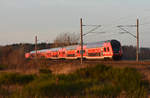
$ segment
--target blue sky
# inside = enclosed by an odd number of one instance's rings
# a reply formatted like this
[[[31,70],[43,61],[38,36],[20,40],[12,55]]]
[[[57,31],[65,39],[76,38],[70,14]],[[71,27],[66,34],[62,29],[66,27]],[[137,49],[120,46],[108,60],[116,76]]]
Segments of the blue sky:
[[[79,21],[82,16],[84,24],[99,24],[103,26],[95,32],[108,32],[105,34],[90,34],[84,37],[85,42],[95,41],[99,41],[112,39],[116,39],[120,41],[124,45],[136,45],[136,41],[133,37],[128,34],[119,34],[120,30],[115,26],[120,25],[136,24],[136,20],[137,16],[140,20],[140,24],[145,24],[140,26],[140,46],[146,47],[150,47],[149,30],[150,29],[148,23],[150,23],[150,0],[0,0],[0,45],[3,45],[15,43],[34,43],[34,36],[38,34],[39,42],[52,42],[58,34],[66,32],[72,32],[79,33],[80,26]],[[136,33],[136,28],[126,28],[135,35]],[[84,33],[88,32],[93,27],[84,27]]]

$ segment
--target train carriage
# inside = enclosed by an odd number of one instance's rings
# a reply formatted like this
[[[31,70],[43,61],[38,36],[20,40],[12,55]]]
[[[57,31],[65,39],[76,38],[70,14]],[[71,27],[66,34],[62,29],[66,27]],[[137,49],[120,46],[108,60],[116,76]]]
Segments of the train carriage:
[[[116,40],[107,40],[109,41],[104,41],[92,43],[84,44],[83,47],[83,58],[88,59],[113,59],[117,60],[121,59],[122,55],[122,50],[120,42]],[[71,45],[73,46],[68,46],[61,48],[62,47],[49,49],[38,50],[37,53],[37,55],[35,51],[31,51],[31,52],[25,54],[25,57],[28,58],[34,58],[35,56],[42,57],[49,59],[80,59],[81,57],[81,46],[79,45]]]

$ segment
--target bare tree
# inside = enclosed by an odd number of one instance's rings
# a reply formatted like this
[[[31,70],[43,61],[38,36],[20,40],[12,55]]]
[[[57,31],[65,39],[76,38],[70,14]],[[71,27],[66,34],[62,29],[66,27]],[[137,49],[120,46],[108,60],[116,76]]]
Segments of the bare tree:
[[[79,34],[73,33],[62,33],[57,36],[56,37],[54,41],[55,48],[56,47],[60,47],[70,45],[74,45],[78,43],[79,39]]]

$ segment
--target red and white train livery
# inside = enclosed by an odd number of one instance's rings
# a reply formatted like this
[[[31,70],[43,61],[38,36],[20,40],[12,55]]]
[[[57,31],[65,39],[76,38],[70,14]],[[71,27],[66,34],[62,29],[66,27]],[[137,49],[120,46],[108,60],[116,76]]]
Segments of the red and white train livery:
[[[83,57],[86,59],[112,59],[117,60],[121,59],[122,55],[122,50],[120,42],[116,40],[110,40],[106,41],[99,42],[84,44],[83,47]],[[34,58],[37,54],[37,57],[40,57],[50,59],[80,59],[81,57],[81,46],[79,45],[71,45],[73,46],[68,46],[61,48],[55,48],[39,50],[38,50],[36,55],[36,51],[32,51],[28,53],[25,54],[25,57],[28,58]]]

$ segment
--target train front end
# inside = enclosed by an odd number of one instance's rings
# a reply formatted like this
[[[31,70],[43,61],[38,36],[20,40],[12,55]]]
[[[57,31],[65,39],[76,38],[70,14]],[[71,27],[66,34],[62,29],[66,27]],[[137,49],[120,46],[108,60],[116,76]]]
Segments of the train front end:
[[[111,57],[115,60],[120,60],[122,57],[123,53],[122,52],[122,48],[120,42],[116,40],[112,40],[110,41],[111,45],[113,54],[113,57]]]

